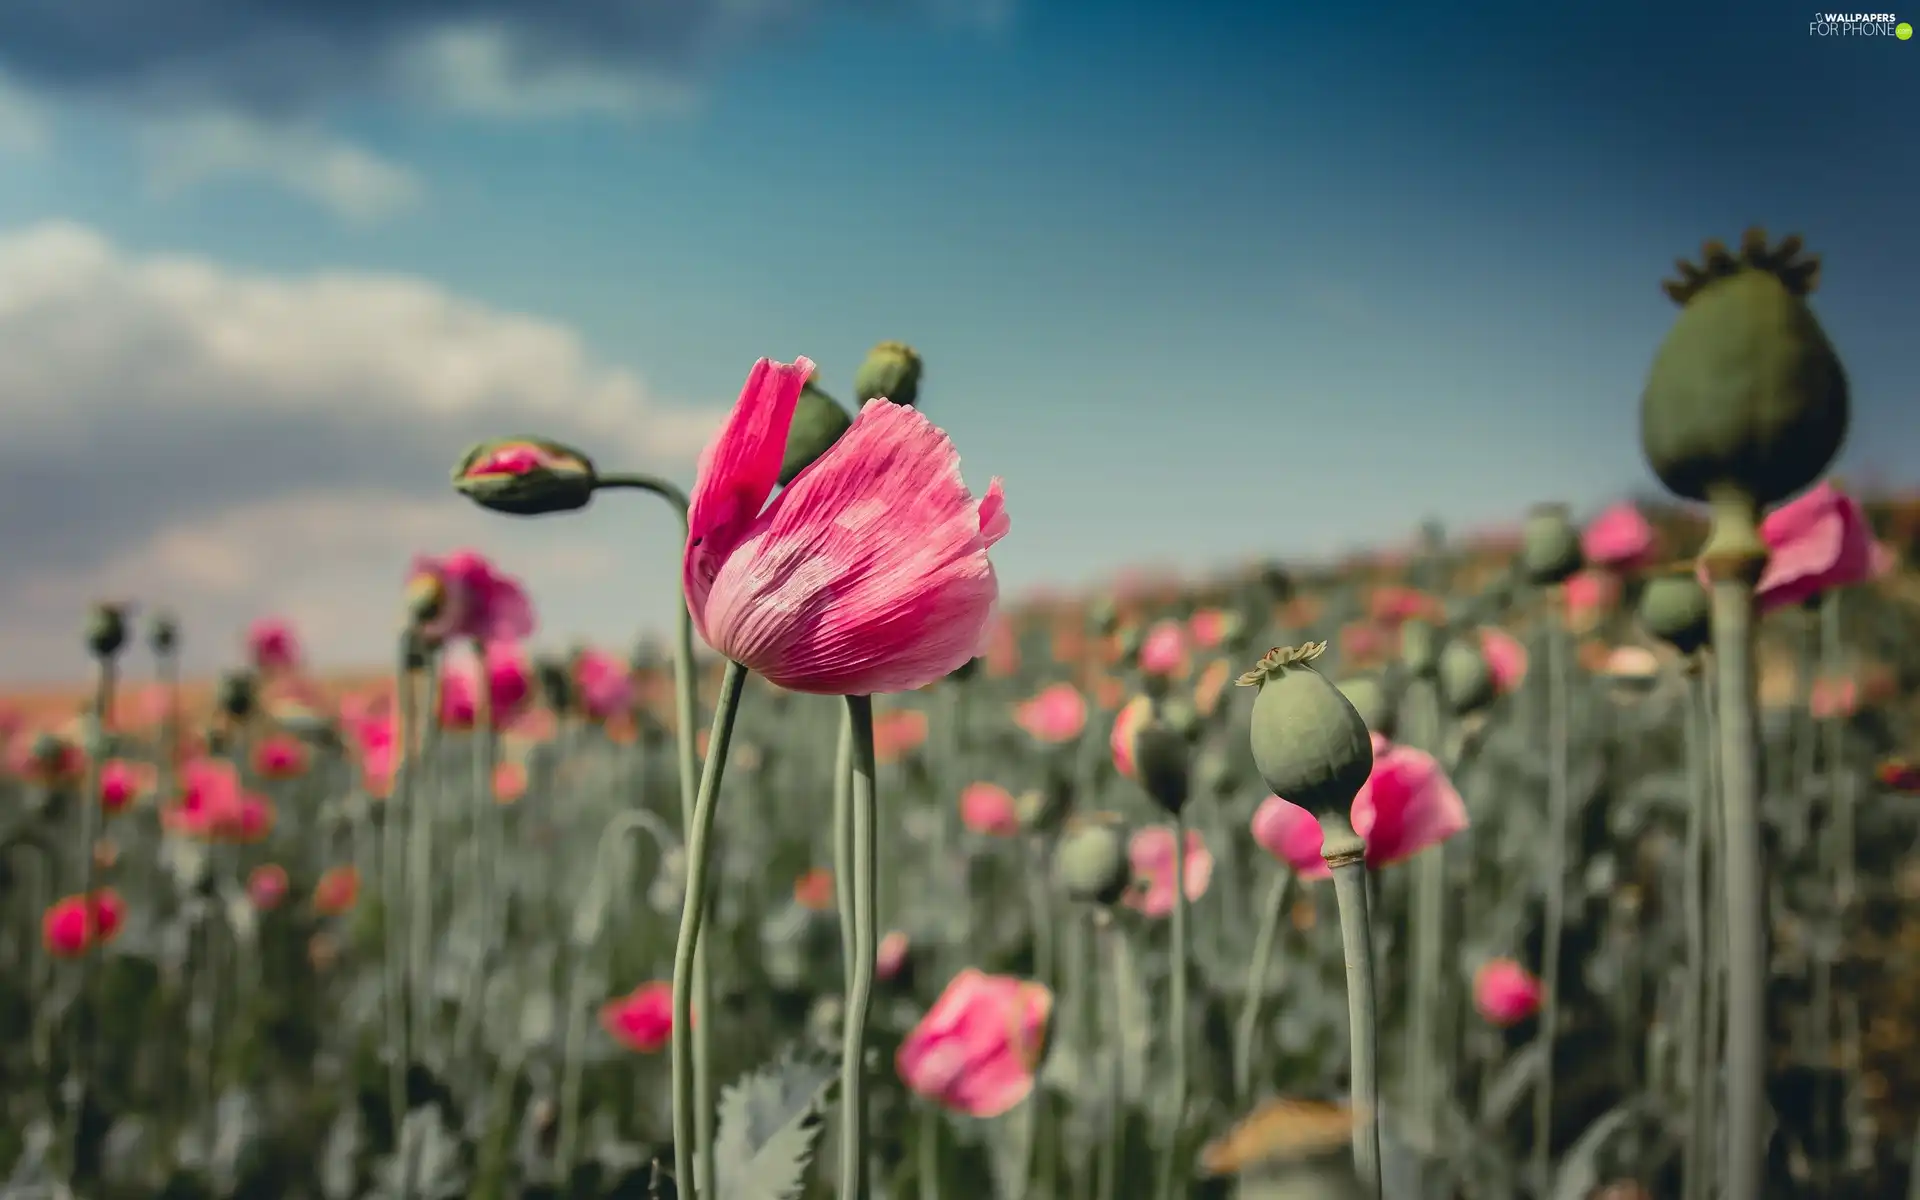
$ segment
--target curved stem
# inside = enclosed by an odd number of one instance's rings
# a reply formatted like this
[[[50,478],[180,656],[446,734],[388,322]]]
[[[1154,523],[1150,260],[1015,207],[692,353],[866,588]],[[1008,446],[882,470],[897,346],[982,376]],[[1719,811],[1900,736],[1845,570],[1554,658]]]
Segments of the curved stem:
[[[1569,690],[1566,637],[1557,617],[1549,615],[1546,631],[1547,654],[1544,684],[1548,694],[1548,824],[1545,860],[1546,890],[1543,923],[1542,978],[1545,986],[1537,1037],[1542,1050],[1540,1074],[1534,1094],[1531,1171],[1535,1189],[1545,1190],[1550,1179],[1553,1125],[1554,1063],[1559,1007],[1559,978],[1565,905],[1569,796]],[[1564,611],[1564,604],[1556,603],[1550,611],[1555,614]]]
[[[729,661],[723,674],[709,737],[709,746],[686,843],[687,879],[675,954],[673,984],[672,1061],[675,1185],[685,1183],[688,1200],[696,1200],[700,1194],[694,1168],[697,1092],[694,1075],[692,1028],[696,1016],[693,1005],[695,951],[699,940],[707,897],[708,851],[725,763],[748,669],[741,664]],[[711,1010],[698,1015],[701,1020],[711,1020]]]
[[[1352,1137],[1355,1167],[1366,1195],[1381,1200],[1377,1041],[1377,1016],[1365,846],[1343,813],[1322,817],[1324,859],[1333,873],[1346,968],[1350,1033],[1350,1075],[1355,1124]]]
[[[866,1195],[864,1183],[867,1170],[867,1116],[865,1094],[865,1031],[870,1010],[877,945],[875,878],[877,863],[875,828],[877,813],[876,776],[871,697],[850,695],[847,700],[853,742],[853,780],[852,829],[856,947],[850,989],[845,1007],[841,1071],[842,1113],[839,1182],[841,1200],[858,1200]]]
[[[1172,1200],[1180,1194],[1179,1159],[1183,1144],[1182,1134],[1188,1095],[1188,970],[1187,949],[1189,906],[1186,891],[1187,828],[1183,815],[1176,812],[1173,819],[1174,841],[1173,871],[1174,889],[1174,906],[1172,911],[1169,1022],[1172,1059],[1172,1079],[1170,1087],[1172,1114],[1168,1130],[1158,1194],[1162,1200]]]
[[[1293,876],[1291,872],[1282,870],[1270,885],[1261,917],[1247,981],[1246,995],[1238,1024],[1234,1052],[1234,1076],[1235,1096],[1243,1108],[1253,1100],[1251,1082],[1253,1050],[1260,1008],[1265,997],[1266,983],[1281,921]]]

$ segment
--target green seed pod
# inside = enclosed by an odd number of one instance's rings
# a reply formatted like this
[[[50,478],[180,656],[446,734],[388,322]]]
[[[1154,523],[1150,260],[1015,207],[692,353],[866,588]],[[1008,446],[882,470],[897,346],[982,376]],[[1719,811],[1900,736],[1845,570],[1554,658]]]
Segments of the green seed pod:
[[[580,452],[556,442],[526,434],[479,443],[468,449],[452,472],[454,488],[483,508],[511,515],[529,516],[571,511],[585,507],[592,498],[597,478],[593,464]]]
[[[1850,418],[1849,386],[1842,364],[1805,300],[1817,287],[1820,264],[1817,256],[1802,257],[1803,240],[1791,235],[1770,250],[1762,230],[1746,232],[1737,256],[1716,240],[1705,243],[1701,265],[1677,262],[1679,277],[1662,285],[1682,311],[1655,355],[1641,398],[1641,436],[1644,455],[1657,477],[1673,494],[1696,501],[1712,500],[1715,492],[1734,492],[1766,507],[1811,486],[1828,468],[1844,441]]]
[[[1157,715],[1136,732],[1133,745],[1136,779],[1156,804],[1169,813],[1176,815],[1183,810],[1190,796],[1191,776],[1190,737]]]
[[[403,633],[405,666],[408,671],[420,671],[426,669],[433,646],[426,637],[422,635],[418,628],[410,627]]]
[[[163,613],[153,616],[148,628],[148,644],[152,653],[157,656],[171,655],[177,648],[179,641],[179,630],[177,621],[172,615]]]
[[[1536,506],[1526,520],[1522,535],[1521,564],[1528,581],[1538,586],[1557,584],[1577,573],[1583,565],[1580,531],[1573,525],[1565,505],[1549,504]]]
[[[1369,730],[1384,737],[1393,737],[1396,722],[1396,707],[1393,696],[1383,681],[1374,676],[1355,676],[1339,681],[1336,686],[1360,715]]]
[[[1442,701],[1455,716],[1463,716],[1479,711],[1492,703],[1497,696],[1496,682],[1480,648],[1468,641],[1452,641],[1441,653],[1438,672],[1438,687]]]
[[[1651,635],[1670,644],[1682,654],[1691,654],[1708,643],[1711,636],[1711,603],[1709,594],[1691,573],[1665,576],[1648,581],[1641,595],[1637,615],[1640,624]]]
[[[102,660],[114,658],[124,646],[127,635],[127,605],[101,602],[91,607],[85,631],[85,641],[91,656]]]
[[[843,406],[809,381],[799,396],[790,428],[779,481],[781,487],[789,484],[799,473],[825,453],[851,425],[852,418]]]
[[[1436,671],[1441,640],[1438,631],[1428,622],[1418,619],[1411,619],[1402,623],[1400,630],[1400,660],[1407,671],[1416,678],[1431,678]]]
[[[255,711],[257,696],[256,684],[252,673],[243,671],[233,671],[222,676],[217,693],[217,702],[220,710],[233,720],[245,720]]]
[[[1326,650],[1325,642],[1294,648],[1275,648],[1237,683],[1260,688],[1252,709],[1250,734],[1254,761],[1269,790],[1319,817],[1347,813],[1354,798],[1371,773],[1373,762],[1370,732],[1363,718],[1342,692],[1310,665]]]
[[[897,341],[884,341],[872,348],[856,373],[855,392],[861,405],[874,398],[885,398],[897,404],[912,406],[916,404],[922,375],[922,359],[912,347]]]
[[[1108,819],[1102,813],[1070,825],[1054,847],[1053,863],[1054,875],[1067,895],[1081,902],[1104,905],[1116,903],[1124,894],[1131,881],[1131,869],[1125,835],[1116,818]]]
[[[1190,743],[1198,737],[1202,727],[1202,719],[1194,705],[1184,699],[1172,697],[1159,707],[1159,720],[1180,737]]]
[[[1040,786],[1027,790],[1015,798],[1015,815],[1022,829],[1031,833],[1050,833],[1060,828],[1072,813],[1075,799],[1072,781],[1057,769],[1049,768]]]

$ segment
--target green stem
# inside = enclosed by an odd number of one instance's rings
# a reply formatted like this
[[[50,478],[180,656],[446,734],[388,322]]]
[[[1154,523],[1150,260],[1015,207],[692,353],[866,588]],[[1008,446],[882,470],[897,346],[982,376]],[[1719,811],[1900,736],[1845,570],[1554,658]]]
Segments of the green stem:
[[[1382,1200],[1380,1160],[1377,1041],[1377,1015],[1365,845],[1343,812],[1322,816],[1323,857],[1333,872],[1346,968],[1350,1035],[1350,1064],[1352,1103],[1356,1119],[1352,1137],[1355,1167],[1365,1194],[1375,1200]]]
[[[841,946],[842,997],[850,997],[857,951],[857,921],[853,888],[854,850],[852,830],[854,734],[851,713],[843,706],[836,752],[833,799],[832,836],[833,879],[836,896]]]
[[[105,655],[98,660],[95,693],[88,727],[87,768],[77,807],[79,868],[82,902],[90,906],[95,880],[95,845],[100,814],[100,763],[107,750],[107,722],[111,712],[115,673],[113,658]],[[77,1183],[90,1066],[91,1024],[97,1012],[95,961],[97,949],[91,934],[80,958],[79,1000],[70,1022],[68,1136],[70,1184]]]
[[[1719,720],[1716,686],[1710,678],[1702,678],[1703,706],[1709,738],[1706,757],[1709,790],[1706,814],[1706,855],[1703,879],[1708,906],[1707,999],[1704,1012],[1703,1065],[1698,1078],[1706,1089],[1706,1110],[1701,1143],[1705,1196],[1717,1196],[1719,1181],[1725,1176],[1725,1144],[1719,1137],[1726,1093],[1724,1088],[1727,1016],[1725,998],[1728,985],[1727,916],[1723,902],[1726,847],[1724,813],[1718,801],[1722,778],[1719,749],[1713,739]]]
[[[1269,887],[1259,926],[1247,981],[1246,995],[1238,1024],[1234,1052],[1234,1088],[1239,1105],[1244,1109],[1252,1100],[1252,1064],[1259,1012],[1265,997],[1266,984],[1281,922],[1293,877],[1291,872],[1282,869]]]
[[[1543,933],[1542,978],[1545,985],[1537,1036],[1541,1051],[1541,1071],[1534,1094],[1531,1172],[1535,1188],[1545,1190],[1550,1177],[1553,1127],[1554,1062],[1559,1010],[1559,982],[1565,902],[1570,780],[1568,714],[1570,681],[1567,663],[1567,638],[1556,617],[1549,616],[1545,636],[1547,650],[1544,682],[1548,701],[1548,826],[1545,858],[1546,890]],[[1565,610],[1557,597],[1552,612]]]
[[[1055,984],[1055,953],[1050,880],[1046,867],[1047,850],[1037,835],[1029,839],[1026,851],[1028,856],[1027,873],[1033,937],[1033,979],[1051,989]],[[1026,1163],[1019,1180],[1023,1196],[1031,1191],[1036,1165],[1041,1162],[1042,1126],[1046,1111],[1045,1092],[1036,1084],[1025,1109],[1026,1134],[1024,1149]],[[1053,1191],[1049,1188],[1041,1194],[1051,1196]]]
[[[382,821],[382,844],[379,858],[383,932],[386,951],[385,999],[388,1049],[388,1103],[396,1154],[402,1144],[402,1133],[408,1109],[407,1074],[409,1055],[405,992],[406,954],[402,865],[414,771],[413,740],[418,718],[412,674],[408,664],[409,637],[401,636],[395,675],[396,728],[393,773]],[[399,1173],[403,1200],[410,1189],[410,1175],[402,1163]]]
[[[432,802],[433,793],[426,786],[410,786],[410,803],[390,816],[408,820],[406,863],[404,867],[408,880],[405,923],[411,937],[405,977],[412,1000],[411,1052],[420,1052],[432,1036],[433,1002],[432,956],[434,923],[433,884],[433,848],[436,807]],[[414,722],[418,730],[409,733],[419,744],[407,743],[403,752],[408,760],[423,768],[433,760],[439,728],[440,684],[437,654],[425,655],[426,698],[423,707],[428,719]],[[424,777],[425,770],[409,769],[409,774]]]
[[[870,1011],[877,943],[875,898],[877,797],[871,697],[850,695],[846,700],[853,741],[853,785],[852,828],[856,946],[852,976],[844,1014],[841,1074],[842,1110],[839,1182],[841,1200],[858,1200],[866,1195],[867,1149],[867,1121],[864,1056],[866,1027]]]
[[[1172,1075],[1170,1090],[1172,1112],[1167,1133],[1158,1194],[1161,1200],[1176,1200],[1181,1186],[1179,1160],[1183,1145],[1183,1129],[1188,1096],[1188,960],[1187,951],[1189,904],[1186,893],[1186,825],[1183,815],[1176,812],[1173,819],[1174,843],[1173,868],[1174,906],[1172,911],[1169,1022]]]
[[[675,1185],[685,1183],[688,1200],[697,1200],[700,1194],[695,1168],[698,1091],[695,1078],[694,1042],[690,1035],[696,1015],[693,1006],[695,952],[699,941],[707,898],[708,854],[721,782],[748,669],[729,660],[723,674],[709,737],[709,746],[686,843],[686,884],[674,961],[673,992],[672,1061]],[[710,1009],[697,1015],[704,1022],[714,1017]],[[714,1200],[711,1189],[706,1200]]]
[[[1712,1064],[1704,1031],[1707,1000],[1707,822],[1712,799],[1708,763],[1711,727],[1706,708],[1705,684],[1696,661],[1688,664],[1687,687],[1686,761],[1689,781],[1685,836],[1683,903],[1687,956],[1687,971],[1680,1036],[1682,1071],[1688,1093],[1689,1135],[1682,1144],[1683,1200],[1705,1200],[1708,1191],[1707,1150],[1712,1134],[1711,1118]]]
[[[1814,994],[1817,1041],[1816,1062],[1823,1068],[1833,1067],[1834,1024],[1838,1016],[1832,993],[1834,936],[1846,927],[1854,895],[1853,871],[1856,851],[1851,773],[1846,762],[1846,723],[1844,717],[1832,716],[1820,724],[1824,743],[1825,795],[1829,819],[1822,846],[1825,869],[1833,880],[1831,922],[1816,948]],[[1836,677],[1842,666],[1841,592],[1832,589],[1823,596],[1820,609],[1820,654],[1826,673]],[[1816,1114],[1818,1143],[1824,1147],[1833,1146],[1832,1133],[1839,1118],[1824,1098]],[[1832,1193],[1833,1155],[1823,1153],[1818,1167],[1822,1195]]]
[[[1098,1178],[1098,1200],[1114,1200],[1118,1184],[1118,1170],[1125,1130],[1125,1102],[1123,1066],[1125,1052],[1126,1010],[1126,991],[1129,981],[1123,969],[1117,933],[1110,910],[1100,909],[1093,916],[1100,954],[1096,964],[1104,967],[1110,981],[1111,1020],[1105,1058],[1107,1073],[1107,1135],[1102,1141]]]
[[[1446,930],[1447,881],[1446,876],[1448,845],[1445,841],[1422,852],[1415,860],[1415,902],[1413,914],[1413,991],[1408,1032],[1411,1081],[1409,1118],[1418,1147],[1430,1152],[1437,1147],[1436,1119],[1443,1086],[1442,1060],[1443,1048],[1438,1031],[1443,1018],[1441,989]],[[1423,680],[1414,685],[1410,699],[1418,719],[1415,744],[1441,761],[1444,756],[1438,693],[1434,683]]]
[[[940,1113],[932,1104],[922,1104],[920,1111],[920,1128],[917,1147],[918,1162],[917,1179],[919,1200],[940,1200],[941,1194],[939,1137]]]

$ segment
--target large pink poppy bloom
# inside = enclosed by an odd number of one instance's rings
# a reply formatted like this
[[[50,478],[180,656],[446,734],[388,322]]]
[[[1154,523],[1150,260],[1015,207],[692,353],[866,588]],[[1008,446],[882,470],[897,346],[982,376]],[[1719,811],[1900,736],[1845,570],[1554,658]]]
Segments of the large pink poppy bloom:
[[[896,1071],[910,1090],[951,1110],[979,1119],[1003,1115],[1029,1096],[1044,1048],[1053,1004],[1053,993],[1042,984],[967,968],[954,977],[933,1006],[903,1040],[896,1055]]]
[[[1434,757],[1415,748],[1376,742],[1373,772],[1353,801],[1349,816],[1355,831],[1365,842],[1368,867],[1377,868],[1403,861],[1468,829],[1469,822],[1463,800]],[[1313,813],[1277,796],[1269,796],[1257,809],[1250,826],[1256,842],[1306,879],[1324,879],[1332,875],[1322,856],[1323,832]]]
[[[726,424],[702,455],[691,504],[683,570],[686,595],[697,630],[712,648],[791,692],[852,695],[913,691],[951,674],[981,650],[996,607],[999,586],[987,552],[1010,528],[998,477],[977,501],[962,482],[958,455],[947,436],[915,409],[875,398],[834,445],[773,498],[797,400],[814,364],[803,358],[790,365],[762,360],[755,365]]]
[[[499,571],[486,557],[474,550],[461,550],[439,557],[418,555],[409,570],[409,588],[438,587],[440,594],[439,612],[421,630],[435,642],[466,638],[482,642],[529,639],[535,624],[532,605],[518,580]]]
[[[625,714],[633,708],[637,693],[636,683],[628,664],[616,656],[598,650],[588,649],[581,652],[573,664],[573,675],[582,712],[592,721],[603,722]]]

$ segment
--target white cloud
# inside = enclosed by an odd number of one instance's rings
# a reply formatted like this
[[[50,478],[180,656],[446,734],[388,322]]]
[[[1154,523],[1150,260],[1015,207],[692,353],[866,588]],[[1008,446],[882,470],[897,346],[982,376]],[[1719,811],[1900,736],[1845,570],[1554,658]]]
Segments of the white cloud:
[[[418,206],[424,187],[413,171],[315,127],[278,125],[233,114],[205,114],[153,123],[141,134],[150,183],[160,195],[173,196],[213,183],[236,179],[255,179],[269,182],[353,222],[369,222],[387,219]]]
[[[39,150],[43,146],[45,138],[45,121],[39,105],[26,93],[10,83],[4,74],[0,72],[0,153],[28,153]]]
[[[685,113],[695,104],[696,91],[685,83],[619,66],[586,61],[529,62],[510,29],[498,23],[471,23],[435,29],[412,44],[400,55],[398,72],[407,87],[435,105],[457,113],[491,118],[534,119],[584,114],[617,115],[664,112]]]
[[[607,617],[567,587],[609,570],[624,609],[633,596],[671,597],[672,528],[665,511],[636,519],[630,502],[602,504],[576,518],[516,522],[474,510],[450,492],[446,473],[467,443],[488,436],[531,430],[570,441],[605,463],[659,469],[684,478],[724,409],[662,405],[631,372],[595,362],[571,330],[539,319],[496,311],[417,278],[343,272],[296,278],[239,273],[196,258],[131,256],[86,227],[54,223],[0,238],[0,501],[0,562],[0,676],[63,674],[77,667],[71,643],[79,604],[123,594],[167,600],[202,627],[221,629],[269,610],[305,615],[325,651],[361,663],[382,658],[366,622],[390,609],[408,553],[468,545],[517,547],[526,569],[562,588],[551,606],[563,629]],[[622,610],[621,621],[638,624],[645,614]]]

